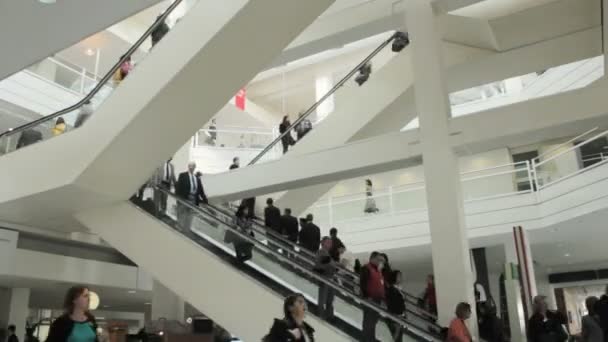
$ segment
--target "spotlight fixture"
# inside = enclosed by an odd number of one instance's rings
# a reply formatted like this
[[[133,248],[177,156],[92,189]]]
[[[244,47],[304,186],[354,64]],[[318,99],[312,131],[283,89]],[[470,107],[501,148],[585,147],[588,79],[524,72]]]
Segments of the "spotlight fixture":
[[[355,82],[360,86],[364,84],[369,78],[372,72],[372,67],[370,63],[366,63],[366,64],[360,67],[358,71],[359,73],[355,78]]]
[[[399,52],[409,45],[410,41],[409,38],[409,34],[406,32],[397,31],[394,35],[394,39],[392,45],[392,51],[395,52]]]

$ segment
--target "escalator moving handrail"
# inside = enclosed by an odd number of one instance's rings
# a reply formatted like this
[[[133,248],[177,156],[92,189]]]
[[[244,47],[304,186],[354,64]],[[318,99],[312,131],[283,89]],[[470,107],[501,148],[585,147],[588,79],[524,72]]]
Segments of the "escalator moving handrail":
[[[278,243],[282,248],[293,249],[297,246],[300,251],[305,251],[306,256],[296,253],[294,254],[296,258],[304,263],[314,267],[316,256],[309,251],[302,248],[298,245],[273,232],[254,220],[253,221],[255,230],[266,237],[272,239],[275,244]],[[431,326],[432,326],[439,331],[442,328],[434,322],[435,316],[425,311],[420,312],[412,310],[410,305],[406,306],[406,311],[410,314],[426,321]],[[359,275],[344,268],[339,268],[339,270],[336,274],[335,277],[341,280],[342,282],[354,287],[360,286],[357,282],[342,276],[346,273],[358,279]],[[205,205],[209,207],[214,211],[219,213],[230,220],[234,218],[234,214],[222,208],[209,204]],[[418,303],[412,303],[412,301],[405,299],[407,301],[411,304],[415,305]],[[405,295],[404,291],[400,290]]]
[[[252,165],[256,163],[284,137],[288,134],[291,134],[292,129],[314,112],[320,104],[333,94],[349,80],[354,75],[358,72],[360,68],[366,64],[389,44],[395,39],[397,32],[395,32],[390,38],[386,40],[371,53],[336,84],[324,95],[318,100],[300,116],[281,134],[275,139],[250,161],[248,165]]]
[[[315,258],[316,256],[311,252],[275,233],[266,229],[263,225],[255,220],[253,220],[259,231],[263,232],[266,236],[270,235],[274,239],[279,240],[282,244],[287,246],[292,249],[298,248],[301,253],[312,259],[304,258],[301,259],[309,262]],[[420,298],[408,293],[404,290],[400,290],[406,300],[413,305],[417,305]],[[422,313],[417,313],[409,309],[407,310],[420,317],[425,315],[427,319],[435,319],[438,317],[427,311],[423,310]],[[219,207],[211,205],[208,205],[216,211],[220,212],[228,216],[235,215]],[[340,271],[358,279],[359,275],[352,271],[341,267]],[[354,283],[347,279],[343,279],[345,282]]]
[[[4,132],[0,134],[0,138],[6,135],[11,135],[25,130],[73,111],[81,107],[93,98],[108,81],[112,78],[114,74],[121,66],[147,39],[156,28],[163,23],[173,11],[183,0],[175,0],[167,9],[163,14],[158,17],[154,24],[149,27],[142,35],[127,51],[113,67],[112,67],[89,93],[77,103],[54,113]]]
[[[314,263],[313,261],[316,257],[313,253],[297,244],[290,241],[272,231],[269,230],[256,220],[252,220],[258,231],[263,233],[264,235],[269,236],[291,249],[298,248],[299,252],[306,255],[308,258],[304,258],[296,252],[297,257],[309,263]],[[353,271],[343,268],[341,268],[338,274],[341,280],[353,285],[358,286],[356,283],[348,279],[344,279],[341,275],[345,273],[356,279],[359,279],[359,275]],[[436,320],[438,317],[423,309],[422,312],[416,312],[406,307],[407,311],[420,318],[431,320]],[[419,298],[400,289],[399,290],[407,302],[417,307]],[[206,204],[214,210],[221,213],[226,216],[233,217],[234,213],[211,204]],[[442,328],[434,322],[431,324],[434,325],[438,328]]]
[[[240,239],[253,244],[256,248],[260,249],[305,274],[316,281],[324,284],[341,293],[345,293],[347,297],[367,308],[377,312],[379,315],[397,323],[402,326],[404,330],[428,341],[434,341],[431,339],[425,338],[424,335],[433,336],[432,332],[426,331],[422,328],[418,327],[401,317],[393,315],[378,305],[366,299],[353,295],[349,290],[338,284],[324,277],[313,272],[299,264],[294,262],[282,254],[275,251],[249,235],[243,233],[238,229],[213,215],[208,215],[205,210],[178,197],[173,193],[155,186],[154,189],[155,192],[163,193],[197,213],[204,215],[207,218],[218,222],[222,224]],[[206,208],[214,209],[211,205]]]

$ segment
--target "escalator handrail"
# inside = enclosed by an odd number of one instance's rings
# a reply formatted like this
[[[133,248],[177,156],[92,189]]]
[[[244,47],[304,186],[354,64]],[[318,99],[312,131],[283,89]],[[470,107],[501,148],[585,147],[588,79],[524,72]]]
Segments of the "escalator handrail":
[[[284,245],[292,249],[298,248],[299,252],[308,256],[300,259],[310,263],[316,256],[312,252],[289,240],[280,235],[265,228],[261,223],[254,219],[253,221],[258,231],[267,236],[269,235],[274,239],[279,240]],[[410,294],[405,291],[400,289],[400,292],[409,303],[416,306],[421,298]],[[426,316],[425,319],[437,320],[437,316],[427,311],[422,309],[422,313],[407,309],[411,313],[419,317]],[[345,268],[340,268],[340,272],[343,274],[345,273],[358,280],[359,274]],[[235,215],[228,211],[216,206],[207,204],[215,210],[228,216]],[[352,280],[341,278],[343,280],[352,284],[357,285]],[[437,327],[440,328],[436,323],[431,323]]]
[[[11,135],[39,125],[65,114],[69,113],[81,107],[91,100],[113,76],[116,72],[127,59],[132,56],[135,51],[148,39],[154,30],[164,22],[173,11],[183,0],[175,0],[162,15],[160,15],[157,19],[127,51],[111,69],[101,78],[97,84],[88,94],[75,104],[51,114],[12,129],[6,131],[0,134],[0,138],[6,135]]]
[[[304,262],[314,266],[316,257],[313,253],[272,231],[268,229],[255,220],[253,220],[256,231],[263,235],[272,239],[275,244],[278,240],[280,245],[291,250],[298,248],[298,252],[295,254],[298,259]],[[424,320],[429,320],[428,324],[433,326],[437,329],[442,329],[435,321],[438,317],[422,309],[418,311],[411,310],[411,305],[416,307],[418,302],[414,302],[407,296],[414,297],[399,288],[400,293],[404,296],[405,301],[409,303],[410,305],[406,306],[406,311],[411,314]],[[340,267],[336,275],[341,281],[355,287],[360,286],[357,282],[359,275],[345,268]],[[210,204],[210,207],[228,217],[232,217],[235,215]],[[355,279],[355,281],[344,277],[345,274]]]
[[[308,277],[325,284],[334,290],[344,294],[352,300],[367,308],[377,312],[380,316],[388,319],[401,325],[405,331],[415,335],[419,338],[429,341],[435,341],[424,336],[433,336],[433,333],[406,321],[403,317],[396,316],[375,303],[355,295],[341,285],[320,275],[315,273],[299,264],[294,262],[282,254],[275,251],[253,237],[243,233],[238,229],[224,221],[213,215],[208,215],[204,209],[184,200],[168,190],[159,188],[157,185],[153,187],[155,192],[163,193],[172,198],[180,204],[185,206],[197,213],[204,215],[204,217],[218,222],[223,225],[241,240],[243,240],[253,244],[256,248],[260,249],[287,264],[291,267],[297,269]],[[205,207],[215,211],[210,205]]]
[[[383,42],[379,46],[337,83],[324,95],[303,113],[282,133],[276,138],[251,160],[247,165],[252,165],[259,161],[260,159],[288,134],[291,134],[291,132],[300,122],[304,120],[315,111],[320,104],[324,102],[327,98],[333,94],[349,80],[354,75],[359,71],[359,69],[365,65],[397,37],[398,32],[394,32],[388,39]]]

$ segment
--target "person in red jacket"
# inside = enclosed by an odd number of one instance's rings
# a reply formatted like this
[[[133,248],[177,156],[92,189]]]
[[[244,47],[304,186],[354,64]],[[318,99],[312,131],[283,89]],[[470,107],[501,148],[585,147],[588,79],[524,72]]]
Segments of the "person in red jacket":
[[[437,307],[436,294],[434,282],[434,275],[431,274],[427,276],[427,286],[424,293],[423,301],[428,311],[437,316]]]
[[[362,297],[378,305],[380,305],[385,299],[385,289],[384,280],[382,272],[382,268],[385,261],[382,255],[375,251],[370,254],[369,263],[362,268],[360,278],[360,287]],[[366,307],[365,306],[363,315],[362,332],[362,340],[360,341],[367,342],[376,341],[375,334],[376,328],[379,318],[378,312]]]

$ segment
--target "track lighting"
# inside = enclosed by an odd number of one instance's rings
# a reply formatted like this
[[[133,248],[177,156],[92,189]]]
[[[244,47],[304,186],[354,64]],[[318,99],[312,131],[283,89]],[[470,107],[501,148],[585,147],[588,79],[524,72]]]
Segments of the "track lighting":
[[[394,35],[394,39],[392,45],[392,51],[395,52],[399,52],[409,45],[410,42],[408,33],[406,32],[397,31]]]

